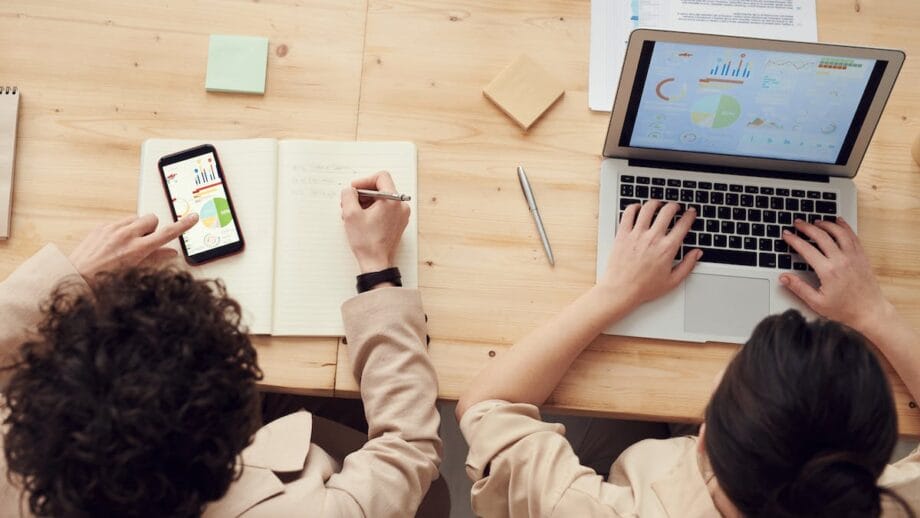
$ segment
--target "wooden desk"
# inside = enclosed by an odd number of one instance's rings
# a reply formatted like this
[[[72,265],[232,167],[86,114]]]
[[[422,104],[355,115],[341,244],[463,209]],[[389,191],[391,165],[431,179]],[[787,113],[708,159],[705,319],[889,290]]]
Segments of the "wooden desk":
[[[440,377],[440,396],[456,399],[484,364],[594,283],[600,155],[609,115],[587,110],[589,1],[476,2],[428,1],[369,2],[364,67],[357,137],[361,139],[409,138],[419,144],[420,196],[420,279],[432,337],[431,353]],[[737,347],[723,344],[702,345],[602,336],[579,358],[549,402],[563,411],[642,419],[699,421],[717,376]],[[920,128],[920,65],[909,58],[859,175],[860,230],[887,295],[915,325],[920,326],[920,190],[920,170],[910,159],[908,145]],[[820,40],[903,48],[911,55],[920,55],[920,6],[911,1],[819,1]],[[528,54],[563,80],[567,92],[561,101],[525,135],[482,96],[480,89],[521,52]],[[527,166],[558,264],[549,268],[513,171],[519,162]],[[903,384],[893,376],[902,433],[920,435],[920,410],[911,405]],[[340,347],[336,394],[353,394],[356,388],[344,350]]]
[[[47,241],[69,251],[92,227],[135,211],[139,144],[148,137],[412,139],[420,146],[420,279],[432,336],[431,354],[439,372],[442,398],[456,399],[481,366],[593,284],[597,219],[597,174],[608,114],[587,111],[588,4],[587,0],[510,2],[312,0],[308,2],[220,0],[153,5],[105,0],[92,3],[10,1],[0,7],[0,82],[11,81],[23,88],[12,240],[0,244],[0,275],[6,275]],[[720,344],[695,345],[601,336],[580,358],[550,400],[554,408],[578,413],[683,421],[699,419],[715,378],[736,348]],[[920,232],[913,223],[920,214],[920,169],[910,161],[908,147],[920,121],[920,67],[909,58],[860,173],[860,229],[887,294],[918,327],[920,323]],[[344,348],[327,339],[285,339],[257,338],[267,388],[305,393],[356,395]],[[897,47],[920,54],[920,7],[910,0],[818,1],[821,40]],[[481,88],[521,51],[531,55],[565,82],[566,96],[526,135],[481,96]],[[208,33],[258,34],[270,37],[268,84],[265,97],[206,94],[203,87]],[[518,161],[528,166],[558,263],[549,269],[513,172]],[[904,386],[893,376],[903,432],[920,436],[920,410],[910,408]]]

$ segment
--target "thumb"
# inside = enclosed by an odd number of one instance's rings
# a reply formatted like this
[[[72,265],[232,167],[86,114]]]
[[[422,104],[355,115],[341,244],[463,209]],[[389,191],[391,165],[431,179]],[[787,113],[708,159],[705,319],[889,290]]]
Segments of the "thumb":
[[[683,260],[675,267],[673,269],[670,275],[670,279],[672,286],[677,286],[690,274],[704,253],[700,250],[696,249],[687,254],[685,254]]]
[[[815,311],[820,313],[818,307],[821,303],[821,295],[817,290],[800,277],[793,274],[785,273],[780,276],[780,282],[795,295],[802,300]]]
[[[342,215],[343,219],[362,210],[357,192],[354,188],[346,187],[341,192],[341,201]]]

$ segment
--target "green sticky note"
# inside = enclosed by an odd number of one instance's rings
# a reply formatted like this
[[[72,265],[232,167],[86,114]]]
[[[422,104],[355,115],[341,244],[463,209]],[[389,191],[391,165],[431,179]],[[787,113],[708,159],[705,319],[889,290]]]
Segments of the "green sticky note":
[[[224,35],[210,35],[206,82],[206,91],[264,94],[268,51],[268,39],[263,37]]]

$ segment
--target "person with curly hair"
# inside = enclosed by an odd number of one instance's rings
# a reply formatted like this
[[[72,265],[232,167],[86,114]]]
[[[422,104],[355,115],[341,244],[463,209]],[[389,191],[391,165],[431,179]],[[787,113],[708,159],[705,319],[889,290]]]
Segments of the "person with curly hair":
[[[472,504],[477,516],[493,517],[792,518],[824,518],[915,517],[920,509],[920,448],[889,466],[897,436],[897,414],[891,388],[871,343],[889,360],[915,398],[920,398],[920,336],[883,296],[858,238],[845,221],[795,222],[796,229],[815,244],[787,231],[783,239],[812,265],[821,282],[818,290],[791,272],[782,274],[780,282],[826,319],[809,322],[795,310],[763,319],[727,366],[707,406],[699,435],[645,440],[632,445],[614,461],[606,478],[582,463],[565,436],[562,425],[543,422],[537,407],[545,402],[579,353],[612,323],[679,285],[693,269],[701,254],[689,253],[675,266],[674,257],[694,219],[694,210],[688,210],[670,227],[680,207],[655,201],[627,208],[620,223],[607,270],[596,285],[482,371],[459,400],[455,413],[470,448],[466,466],[473,483]]]
[[[241,309],[218,281],[198,280],[176,267],[149,267],[140,263],[176,255],[164,246],[196,223],[194,216],[158,229],[156,217],[149,215],[102,227],[85,239],[67,259],[51,244],[0,283],[0,362],[4,401],[3,447],[9,474],[0,486],[0,515],[159,517],[295,516],[412,517],[438,473],[441,453],[436,376],[426,350],[426,319],[417,290],[398,287],[398,279],[377,283],[342,305],[348,350],[365,408],[369,435],[344,447],[358,432],[300,410],[262,426],[257,382],[262,378],[255,350],[241,322]],[[388,173],[357,180],[342,192],[342,215],[348,239],[362,274],[390,269],[409,215],[408,205],[390,200],[359,201],[354,187],[396,191]],[[330,446],[314,444],[312,438],[329,438]]]

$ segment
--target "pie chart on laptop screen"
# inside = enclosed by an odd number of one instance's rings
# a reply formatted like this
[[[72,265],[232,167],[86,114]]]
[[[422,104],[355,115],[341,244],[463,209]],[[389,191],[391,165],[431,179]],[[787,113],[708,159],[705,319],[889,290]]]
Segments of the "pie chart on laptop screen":
[[[732,96],[721,94],[717,94],[704,97],[694,102],[691,108],[690,112],[692,122],[698,126],[708,128],[718,129],[727,127],[731,125],[739,118],[741,111],[741,107],[737,100]]]

